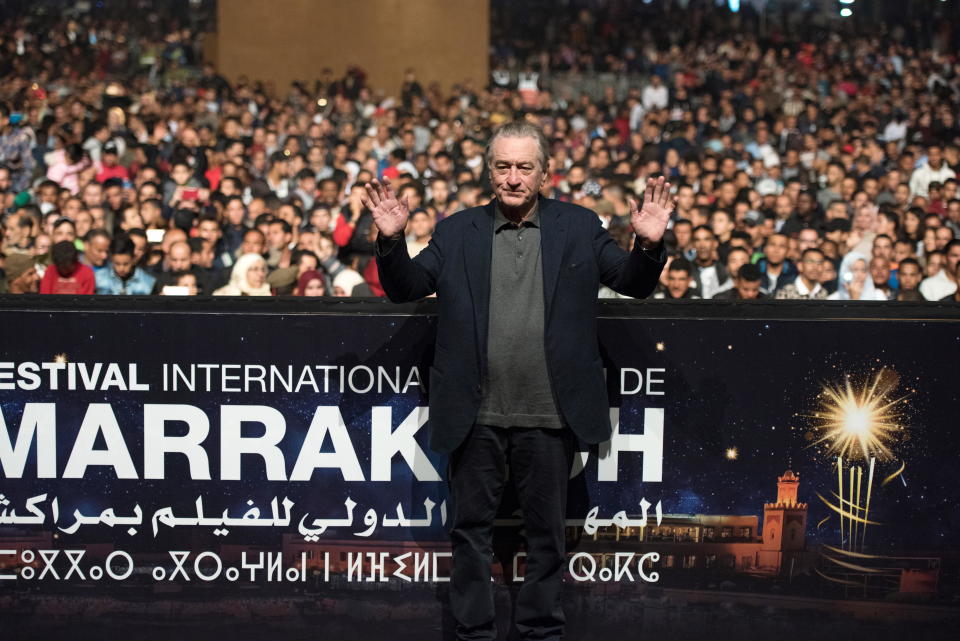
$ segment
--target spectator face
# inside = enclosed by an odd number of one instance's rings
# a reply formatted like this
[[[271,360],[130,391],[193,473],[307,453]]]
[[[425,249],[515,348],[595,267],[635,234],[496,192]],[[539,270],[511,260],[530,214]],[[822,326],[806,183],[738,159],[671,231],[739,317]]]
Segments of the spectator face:
[[[731,251],[728,257],[726,265],[729,274],[738,274],[740,267],[749,262],[749,253],[742,251]]]
[[[298,266],[297,277],[308,271],[314,270],[314,271],[318,270],[318,266],[316,258],[308,254],[304,254],[300,259]]]
[[[92,218],[91,229],[105,229],[105,213],[103,207],[99,206],[88,208],[88,212]]]
[[[668,270],[667,281],[667,288],[672,298],[681,298],[685,295],[691,284],[691,279],[688,273],[683,270]]]
[[[939,169],[942,161],[942,152],[940,148],[936,146],[931,146],[928,150],[928,163],[932,169]]]
[[[264,251],[265,240],[263,234],[259,232],[248,232],[244,235],[241,247],[240,254],[254,253],[263,255]]]
[[[788,239],[784,236],[780,234],[774,234],[767,241],[764,252],[769,264],[777,265],[782,264],[786,257],[788,249]]]
[[[673,229],[677,242],[677,244],[680,249],[685,249],[691,246],[690,245],[692,240],[692,230],[691,226],[687,224],[675,225]]]
[[[325,208],[317,208],[311,213],[310,222],[315,229],[320,232],[324,232],[329,231],[331,219],[331,215],[329,210]]]
[[[696,253],[697,260],[702,263],[712,262],[717,245],[716,238],[712,232],[704,229],[698,229],[693,234],[693,242]]]
[[[48,253],[52,245],[50,236],[46,234],[39,234],[34,241],[34,247],[33,251],[35,256],[42,256]]]
[[[739,277],[735,279],[735,286],[741,299],[752,300],[757,298],[760,292],[760,281],[749,281]]]
[[[146,252],[147,246],[147,241],[145,237],[137,235],[132,235],[130,237],[134,244],[134,252],[133,259],[135,264],[140,264]]]
[[[186,287],[188,290],[188,295],[194,296],[198,295],[198,284],[196,276],[192,273],[180,275],[175,284],[181,287]]]
[[[17,278],[9,283],[9,292],[12,294],[29,294],[38,292],[39,276],[35,267],[31,266]]]
[[[191,266],[191,252],[188,244],[184,242],[177,242],[171,246],[168,255],[168,264],[171,271],[183,271],[188,270]]]
[[[256,289],[262,287],[266,280],[267,267],[264,261],[258,261],[249,267],[246,274],[247,283],[252,289]]]
[[[438,180],[431,183],[431,194],[434,202],[440,204],[445,204],[448,202],[450,193],[447,182],[443,180]]]
[[[539,159],[539,147],[535,138],[525,137],[500,137],[495,141],[492,152],[492,159],[490,171],[493,188],[499,202],[506,208],[515,210],[531,206],[548,177]]]
[[[952,246],[946,255],[946,266],[950,274],[956,274],[957,270],[957,266],[960,261],[960,246]]]
[[[76,230],[74,225],[65,222],[58,225],[53,229],[52,238],[52,243],[55,244],[64,241],[74,242],[76,238]]]
[[[287,247],[290,241],[290,234],[285,233],[282,226],[276,223],[273,223],[268,226],[267,238],[269,249],[282,250]]]
[[[889,238],[881,237],[877,237],[874,241],[872,249],[872,253],[873,257],[881,257],[888,261],[893,257],[893,245]]]
[[[92,227],[93,221],[92,216],[86,211],[81,210],[77,215],[74,221],[76,225],[76,233],[78,237],[85,237]]]
[[[0,169],[0,193],[6,192],[10,190],[12,186],[10,171],[5,167]]]
[[[854,229],[856,229],[862,232],[871,231],[873,227],[876,215],[872,206],[868,205],[864,205],[855,209],[856,213],[852,224]]]
[[[730,216],[726,211],[721,210],[713,213],[710,219],[710,225],[715,235],[719,238],[723,238],[730,234],[734,229],[734,224]]]
[[[92,266],[99,267],[104,265],[108,257],[109,249],[109,241],[105,236],[96,235],[91,240],[84,242],[84,254],[88,263]]]
[[[127,254],[115,254],[110,258],[113,269],[118,277],[124,280],[128,279],[133,273],[135,269],[135,265],[134,256]]]
[[[922,275],[918,266],[908,263],[900,267],[898,271],[898,279],[902,290],[917,290],[922,279]]]
[[[798,272],[810,283],[820,282],[825,261],[824,256],[818,252],[808,252],[798,263]]]
[[[205,241],[197,252],[193,252],[191,255],[191,263],[203,268],[212,268],[215,256],[214,255],[213,242]]]
[[[847,206],[844,202],[836,201],[827,207],[825,216],[826,220],[841,219],[847,219],[849,218]]]
[[[912,243],[908,241],[898,241],[894,246],[894,251],[893,260],[898,263],[913,256],[913,252]]]
[[[181,186],[186,185],[190,178],[190,173],[189,169],[186,165],[177,163],[172,169],[170,173],[170,177],[176,185]]]
[[[243,203],[238,199],[229,200],[224,212],[229,224],[236,227],[242,225],[245,215]]]
[[[325,296],[325,288],[322,279],[318,279],[314,278],[309,281],[306,286],[302,295],[305,296]]]
[[[798,248],[801,253],[806,249],[815,248],[819,245],[819,235],[816,230],[807,228],[800,231],[798,238]]]
[[[935,276],[945,266],[945,257],[940,253],[929,255],[925,268],[925,273],[927,277]]]
[[[219,226],[216,221],[210,220],[202,220],[198,226],[198,236],[202,238],[209,243],[215,245],[219,240],[221,236],[221,231]]]
[[[337,183],[331,180],[323,182],[320,189],[320,197],[321,201],[329,205],[336,205],[339,200],[339,189]]]
[[[943,250],[946,246],[954,237],[952,229],[945,226],[944,227],[940,227],[935,230],[935,246],[937,250]]]
[[[424,212],[420,212],[411,218],[411,232],[416,238],[421,239],[425,238],[431,235],[432,231],[432,222],[430,216]]]
[[[874,257],[870,263],[870,271],[875,287],[886,287],[890,277],[890,265],[888,259],[881,257]]]
[[[103,202],[102,186],[97,183],[88,183],[84,188],[82,194],[82,199],[85,206],[87,207],[100,206]]]

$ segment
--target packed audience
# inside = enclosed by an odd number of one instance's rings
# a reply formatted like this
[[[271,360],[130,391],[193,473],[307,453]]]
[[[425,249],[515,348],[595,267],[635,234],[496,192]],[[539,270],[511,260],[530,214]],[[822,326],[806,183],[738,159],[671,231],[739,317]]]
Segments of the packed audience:
[[[383,296],[374,257],[376,228],[360,200],[358,186],[376,177],[388,176],[411,207],[406,246],[412,256],[425,248],[438,221],[492,198],[483,152],[491,132],[503,122],[524,117],[542,126],[550,142],[551,179],[542,195],[589,207],[621,247],[631,248],[630,200],[640,198],[647,176],[665,175],[674,187],[677,207],[665,240],[669,261],[655,297],[666,299],[817,299],[960,302],[960,197],[956,173],[960,168],[960,66],[943,46],[953,35],[903,26],[881,36],[869,24],[862,35],[845,25],[793,32],[775,27],[764,33],[708,2],[690,21],[643,8],[646,30],[629,35],[630,3],[596,1],[586,10],[555,16],[537,46],[494,28],[490,80],[483,88],[467,81],[447,92],[409,69],[398,96],[383,95],[356,66],[340,77],[321,67],[313,84],[296,83],[280,96],[243,77],[230,82],[202,60],[196,15],[160,19],[141,2],[118,14],[40,12],[27,7],[0,23],[0,204],[3,232],[1,289],[8,293],[146,295],[309,296]],[[494,25],[505,22],[508,3],[494,3]],[[569,88],[588,81],[592,89],[571,94]],[[599,297],[619,296],[602,286]]]

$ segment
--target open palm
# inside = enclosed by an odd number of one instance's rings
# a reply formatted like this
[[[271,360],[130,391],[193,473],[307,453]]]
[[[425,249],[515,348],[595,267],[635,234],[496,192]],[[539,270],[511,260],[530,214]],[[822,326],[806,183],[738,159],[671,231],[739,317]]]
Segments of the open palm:
[[[642,247],[652,247],[660,243],[674,208],[674,201],[670,194],[670,185],[662,176],[656,179],[648,178],[643,197],[642,206],[638,207],[636,201],[630,200],[631,225]]]
[[[405,229],[410,214],[407,199],[399,200],[388,178],[383,178],[382,182],[375,179],[364,186],[364,192],[360,194],[363,205],[372,213],[374,223],[382,236],[389,238],[393,238],[402,234]]]

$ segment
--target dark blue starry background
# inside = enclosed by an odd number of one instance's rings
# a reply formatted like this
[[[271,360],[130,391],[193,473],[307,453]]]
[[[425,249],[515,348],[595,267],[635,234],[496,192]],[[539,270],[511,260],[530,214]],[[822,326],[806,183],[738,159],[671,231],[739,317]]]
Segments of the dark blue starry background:
[[[898,459],[878,464],[875,485],[905,462],[903,475],[875,491],[870,516],[883,524],[870,531],[869,547],[885,553],[955,550],[960,542],[960,520],[955,511],[960,495],[955,473],[960,332],[953,322],[883,321],[646,320],[606,318],[599,323],[612,404],[620,407],[621,432],[642,432],[645,407],[665,408],[663,483],[642,483],[643,456],[621,453],[618,483],[598,482],[595,451],[571,490],[570,518],[579,518],[594,505],[606,519],[620,509],[637,515],[642,497],[671,514],[755,514],[762,517],[763,504],[776,498],[776,478],[789,468],[800,474],[800,499],[809,503],[808,541],[836,544],[838,536],[835,517],[818,529],[817,524],[830,513],[814,492],[829,496],[837,481],[830,456],[811,444],[816,397],[824,383],[837,383],[849,375],[860,381],[885,367],[898,375],[895,395],[908,395],[901,419],[905,428],[891,445]],[[210,418],[211,432],[205,442],[214,481],[191,481],[184,456],[168,455],[164,481],[117,480],[112,468],[89,468],[83,479],[36,479],[35,459],[31,454],[23,480],[0,477],[0,490],[15,508],[37,493],[59,498],[61,528],[71,523],[73,509],[92,515],[109,506],[126,516],[138,502],[144,511],[144,526],[134,535],[102,525],[84,527],[74,536],[77,541],[112,540],[130,550],[162,550],[188,543],[198,549],[214,543],[278,544],[279,528],[234,528],[227,537],[217,538],[206,528],[165,528],[154,539],[148,522],[153,510],[170,505],[178,516],[192,514],[197,496],[203,496],[206,514],[242,515],[251,500],[267,515],[272,497],[293,499],[292,520],[345,517],[344,499],[355,500],[354,527],[329,529],[321,538],[354,538],[368,509],[393,518],[398,502],[409,518],[422,518],[424,498],[436,501],[434,528],[378,528],[370,538],[443,539],[438,506],[447,496],[443,482],[416,482],[401,456],[394,457],[392,482],[345,482],[338,470],[316,470],[310,483],[266,481],[259,456],[243,456],[244,481],[219,481],[219,406],[226,404],[268,405],[282,412],[287,424],[282,446],[289,475],[317,405],[339,406],[366,479],[370,477],[370,407],[391,406],[394,427],[426,400],[420,387],[405,393],[280,393],[161,392],[161,363],[229,363],[233,364],[366,366],[426,372],[432,356],[434,319],[428,316],[175,314],[6,312],[4,317],[21,329],[0,337],[4,362],[49,361],[62,352],[71,362],[138,363],[141,381],[151,384],[150,392],[0,391],[3,417],[12,438],[26,402],[56,402],[58,471],[62,472],[88,403],[111,403],[139,475],[143,470],[142,425],[144,403],[184,403],[201,407]],[[663,396],[619,395],[619,368],[664,368]],[[426,429],[417,438],[441,475],[446,462],[426,449]],[[263,427],[245,423],[244,435],[256,435]],[[725,457],[729,447],[739,451],[735,461]],[[169,424],[167,433],[174,434],[184,426]]]

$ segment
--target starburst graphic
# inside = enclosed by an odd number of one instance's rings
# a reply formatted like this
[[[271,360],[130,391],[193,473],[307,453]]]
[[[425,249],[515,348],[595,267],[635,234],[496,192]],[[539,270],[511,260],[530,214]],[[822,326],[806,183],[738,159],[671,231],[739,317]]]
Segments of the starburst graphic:
[[[817,412],[812,415],[819,437],[811,445],[826,444],[828,454],[850,459],[862,458],[865,462],[873,457],[883,461],[894,458],[890,446],[898,431],[903,429],[901,408],[907,397],[891,398],[890,393],[896,386],[898,377],[891,369],[881,369],[872,379],[859,386],[847,376],[842,384],[833,385],[825,384],[819,396],[821,404]]]
[[[64,363],[68,362],[68,358],[66,354],[64,353],[58,353],[60,354],[56,354],[53,358],[53,362],[58,363]]]
[[[726,449],[725,454],[726,459],[731,461],[737,459],[739,455],[738,449],[735,447],[731,447]]]

